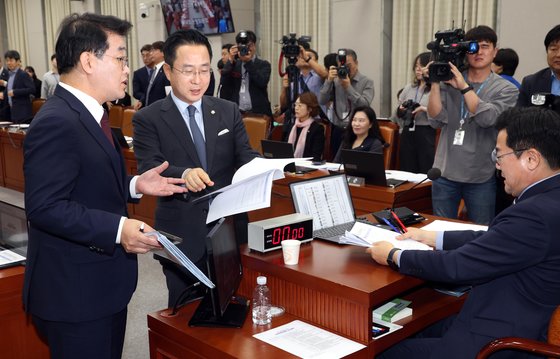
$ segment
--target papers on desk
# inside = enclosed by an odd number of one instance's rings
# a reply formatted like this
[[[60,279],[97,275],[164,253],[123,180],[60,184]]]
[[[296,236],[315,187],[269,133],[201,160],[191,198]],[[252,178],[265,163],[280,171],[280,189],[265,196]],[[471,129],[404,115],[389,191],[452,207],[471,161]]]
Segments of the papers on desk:
[[[295,162],[296,166],[308,167],[309,168],[337,171],[344,167],[341,164],[337,163],[326,162],[326,163],[319,165],[314,165],[313,166],[312,161],[308,160],[304,161],[300,159],[300,160]]]
[[[410,239],[402,240],[397,240],[395,237],[399,235],[398,233],[364,223],[356,222],[350,232],[346,231],[345,235],[340,237],[341,243],[354,245],[358,246],[369,247],[374,243],[381,241],[385,241],[390,242],[393,246],[404,250],[408,249],[419,250],[432,250],[432,248],[427,245]]]
[[[455,231],[462,230],[487,231],[488,226],[480,225],[465,223],[461,223],[449,221],[441,220],[436,220],[421,228],[425,230],[436,231]]]
[[[253,160],[238,169],[234,175],[231,185],[224,187],[196,200],[199,201],[205,198],[209,198],[217,194],[210,205],[206,222],[207,224],[226,216],[263,208],[270,207],[272,184],[273,180],[284,178],[284,173],[283,169],[286,165],[295,161],[295,158],[287,159],[274,159],[254,158]]]
[[[167,255],[166,257],[187,269],[190,273],[194,275],[199,281],[205,285],[210,288],[215,288],[215,286],[210,280],[185,254],[172,243],[170,242],[168,238],[157,231],[144,233],[147,236],[154,236],[157,238],[158,242],[162,244]]]
[[[365,346],[361,344],[330,332],[298,320],[289,323],[273,329],[252,336],[267,343],[301,358],[340,358],[365,348]]]
[[[386,178],[390,178],[400,180],[406,180],[406,181],[418,183],[427,178],[427,175],[422,173],[413,173],[404,171],[390,170],[386,170],[385,172],[386,174]],[[426,181],[428,182],[431,180],[427,179]]]
[[[23,256],[10,250],[0,248],[0,268],[7,266],[18,264],[26,260],[27,259]]]

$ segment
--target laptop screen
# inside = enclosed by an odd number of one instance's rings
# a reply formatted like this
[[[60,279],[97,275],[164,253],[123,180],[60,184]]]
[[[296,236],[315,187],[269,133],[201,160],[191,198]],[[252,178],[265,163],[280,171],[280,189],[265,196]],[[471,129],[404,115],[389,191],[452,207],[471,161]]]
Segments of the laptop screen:
[[[345,174],[322,177],[291,183],[290,186],[295,212],[311,215],[313,218],[313,229],[314,231],[346,223],[355,221],[354,211],[351,197]]]

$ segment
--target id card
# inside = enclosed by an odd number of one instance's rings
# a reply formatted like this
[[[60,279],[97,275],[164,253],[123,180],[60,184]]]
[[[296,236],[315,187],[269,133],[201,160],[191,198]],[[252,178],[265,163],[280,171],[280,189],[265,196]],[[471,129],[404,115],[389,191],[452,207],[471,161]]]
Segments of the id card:
[[[415,121],[413,121],[412,124],[413,125],[409,127],[408,131],[410,132],[414,132],[415,130]]]
[[[246,91],[246,87],[244,83],[242,81],[240,89],[240,93],[245,93]]]
[[[461,129],[459,129],[455,131],[455,133],[453,142],[453,146],[454,145],[462,146],[463,144],[464,137],[465,133],[465,130]]]

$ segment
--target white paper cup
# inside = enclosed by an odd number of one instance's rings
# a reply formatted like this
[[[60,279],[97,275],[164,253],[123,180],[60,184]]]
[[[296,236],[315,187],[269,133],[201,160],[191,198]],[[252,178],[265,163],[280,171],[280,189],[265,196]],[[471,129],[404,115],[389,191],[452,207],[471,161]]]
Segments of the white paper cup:
[[[294,265],[298,264],[300,246],[301,242],[298,240],[285,240],[281,242],[283,254],[284,262],[287,265]]]

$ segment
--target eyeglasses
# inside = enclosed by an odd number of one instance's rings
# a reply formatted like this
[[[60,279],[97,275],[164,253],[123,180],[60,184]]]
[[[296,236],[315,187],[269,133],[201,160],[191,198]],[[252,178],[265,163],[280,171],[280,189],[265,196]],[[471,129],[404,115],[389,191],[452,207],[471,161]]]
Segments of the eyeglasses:
[[[129,61],[128,56],[123,56],[117,57],[106,54],[103,55],[106,56],[107,56],[117,60],[121,65],[122,69],[124,69],[127,65],[128,67]]]
[[[508,155],[521,152],[528,150],[526,149],[517,149],[507,153],[497,156],[497,151],[498,150],[494,149],[491,154],[492,162],[500,164],[501,162],[501,158]]]
[[[197,71],[193,69],[180,70],[176,68],[172,67],[172,70],[174,70],[180,73],[188,79],[192,79],[193,78],[197,75],[201,77],[201,78],[205,78],[209,77],[212,72],[212,68],[202,68]]]

